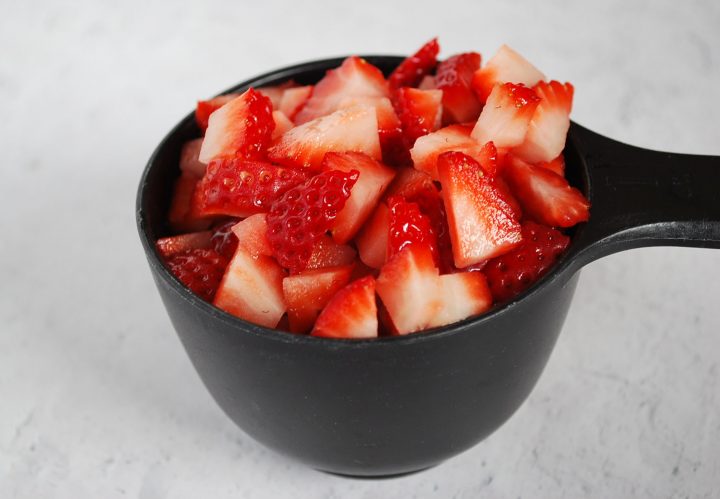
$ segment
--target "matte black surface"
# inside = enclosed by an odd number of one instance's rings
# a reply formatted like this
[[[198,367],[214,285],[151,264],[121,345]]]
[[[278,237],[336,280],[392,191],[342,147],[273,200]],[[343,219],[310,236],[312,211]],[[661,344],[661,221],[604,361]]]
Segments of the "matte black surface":
[[[148,261],[168,314],[202,380],[219,405],[240,428],[263,444],[320,470],[355,476],[388,476],[422,470],[468,449],[502,425],[525,400],[542,372],[564,322],[577,281],[576,270],[589,261],[622,249],[661,244],[720,248],[720,158],[652,152],[612,141],[573,123],[565,153],[568,178],[583,189],[592,202],[591,221],[574,229],[571,247],[553,270],[521,296],[485,315],[448,327],[403,337],[368,340],[335,340],[293,335],[256,326],[229,315],[193,295],[166,270],[155,251],[154,240],[167,234],[166,216],[182,143],[200,134],[189,114],[159,145],[143,174],[137,198],[137,224]],[[304,64],[272,72],[239,85],[227,92],[278,83],[291,78],[300,83],[313,83],[342,58]],[[400,57],[370,56],[366,58],[387,72],[400,62]]]

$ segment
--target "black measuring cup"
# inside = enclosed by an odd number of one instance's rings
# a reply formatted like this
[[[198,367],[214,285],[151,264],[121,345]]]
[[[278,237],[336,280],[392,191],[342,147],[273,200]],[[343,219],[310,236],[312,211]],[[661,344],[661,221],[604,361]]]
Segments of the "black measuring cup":
[[[169,233],[166,218],[182,144],[201,134],[189,114],[159,144],[143,173],[137,196],[136,216],[140,237],[156,284],[172,323],[202,380],[221,408],[242,430],[265,445],[320,470],[355,476],[392,476],[428,468],[471,447],[502,425],[525,400],[542,372],[564,322],[577,282],[577,271],[587,263],[614,252],[645,246],[666,245],[720,248],[720,157],[674,154],[641,149],[603,137],[573,122],[565,150],[567,179],[585,193],[592,203],[590,221],[571,230],[571,245],[554,267],[525,293],[481,316],[419,334],[370,340],[338,340],[295,335],[254,325],[232,316],[195,296],[164,267],[153,242]],[[338,66],[343,58],[311,62],[280,69],[241,83],[227,92],[276,84],[292,79],[301,84],[316,83],[327,70]],[[403,58],[395,56],[367,56],[368,60],[388,74]]]

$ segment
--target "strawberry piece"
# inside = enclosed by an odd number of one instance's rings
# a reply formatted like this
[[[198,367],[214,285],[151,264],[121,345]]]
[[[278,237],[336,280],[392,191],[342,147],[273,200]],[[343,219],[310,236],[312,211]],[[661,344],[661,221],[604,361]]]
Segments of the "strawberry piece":
[[[240,94],[233,93],[229,94],[223,95],[204,101],[198,101],[196,106],[195,115],[195,119],[198,126],[201,130],[204,133],[208,126],[209,118],[212,113],[218,109],[239,96]]]
[[[480,54],[472,52],[455,55],[445,60],[438,65],[435,77],[436,86],[443,91],[443,119],[445,123],[463,123],[477,120],[482,107],[472,88],[471,84],[474,73],[480,66],[481,58]]]
[[[290,331],[296,333],[306,333],[311,330],[318,315],[336,293],[348,284],[354,266],[333,267],[311,270],[283,278],[283,291],[285,300],[287,304],[287,310]]]
[[[443,92],[439,90],[422,90],[411,88],[399,88],[396,93],[394,99],[395,107],[401,123],[404,136],[409,145],[414,144],[417,138],[439,129],[442,121],[442,100]]]
[[[339,244],[345,244],[353,238],[371,214],[381,196],[394,177],[395,172],[391,169],[364,154],[355,152],[345,153],[327,153],[323,159],[322,168],[325,172],[335,170],[344,172],[359,171],[359,176],[345,205],[339,213],[331,229],[333,239]]]
[[[271,137],[273,141],[288,131],[294,127],[293,122],[281,111],[273,111],[272,115],[275,126]]]
[[[189,249],[172,255],[165,259],[165,263],[172,273],[189,289],[206,301],[210,301],[215,294],[228,262],[226,258],[211,249]]]
[[[238,223],[237,220],[229,220],[214,228],[211,237],[211,244],[214,250],[229,260],[231,259],[238,246],[238,239],[232,228]]]
[[[436,81],[434,75],[427,75],[423,77],[423,78],[417,88],[421,90],[430,90],[437,89]]]
[[[199,232],[193,232],[169,237],[161,238],[156,241],[156,249],[162,258],[167,258],[175,254],[195,249],[209,249],[212,245],[211,241],[212,231],[201,231]]]
[[[349,284],[336,293],[319,315],[312,331],[313,336],[336,338],[373,338],[378,336],[378,330],[377,309],[375,295],[375,279],[370,275]]]
[[[312,94],[314,86],[312,85],[307,85],[286,89],[283,93],[279,105],[277,109],[285,114],[290,120],[294,120],[296,115]]]
[[[203,138],[199,138],[187,142],[182,146],[179,165],[181,172],[190,175],[199,179],[203,176],[206,170],[206,165],[198,160]]]
[[[387,258],[391,258],[405,248],[414,245],[426,246],[431,252],[436,266],[438,262],[438,248],[437,237],[433,229],[430,219],[422,213],[417,203],[409,202],[398,196],[388,198],[389,213]]]
[[[273,110],[279,110],[282,98],[286,90],[294,87],[295,85],[293,81],[287,81],[278,85],[263,87],[256,89],[257,92],[268,98],[271,102]]]
[[[248,159],[262,159],[270,143],[273,130],[275,125],[272,116],[272,105],[269,99],[251,88],[240,96],[232,100],[210,115],[208,125],[199,155],[199,160],[207,164],[213,159],[221,157],[233,157],[237,156]]]
[[[322,234],[315,242],[312,248],[311,253],[305,269],[319,269],[331,267],[348,265],[355,262],[356,258],[356,252],[351,246],[338,244],[327,234]]]
[[[555,229],[527,221],[522,225],[523,243],[511,251],[488,262],[484,270],[494,299],[498,302],[503,302],[509,300],[526,289],[540,278],[555,262],[568,246],[570,238]]]
[[[388,240],[389,230],[389,211],[386,205],[382,202],[377,204],[375,210],[358,235],[355,239],[360,259],[365,265],[375,269],[379,269],[383,266],[387,259]]]
[[[389,259],[381,269],[377,281],[377,291],[386,309],[397,334],[406,334],[427,328],[433,321],[442,304],[438,281],[439,275],[438,270],[435,266],[431,251],[426,245],[408,245],[404,250]]]
[[[291,189],[273,203],[267,216],[268,232],[267,237],[275,256],[282,266],[296,273],[305,269],[310,258],[314,244],[320,236],[330,229],[350,196],[351,190],[360,176],[356,169],[348,173],[339,171],[327,171],[314,176],[303,184]]]
[[[310,97],[296,115],[294,120],[296,124],[303,124],[332,113],[339,109],[340,102],[346,97],[389,97],[388,86],[381,71],[377,68],[361,58],[355,56],[345,59],[341,66],[336,69],[328,71],[323,79],[316,84]]]
[[[570,227],[580,222],[588,220],[590,204],[579,190],[569,185],[566,179],[543,167],[531,165],[517,158],[513,158],[506,168],[504,175],[512,191],[519,201],[525,214],[534,220],[546,225],[556,227]]]
[[[428,327],[440,327],[463,320],[471,316],[480,314],[486,311],[492,306],[493,298],[486,277],[480,272],[464,272],[444,275],[439,276],[440,295],[442,299],[441,308],[430,323]]]
[[[212,223],[212,218],[205,218],[196,214],[192,208],[192,203],[196,188],[199,182],[197,178],[190,174],[184,173],[176,180],[168,216],[168,220],[172,229],[177,232],[197,231],[207,229]]]
[[[274,201],[291,188],[306,181],[308,177],[307,171],[296,169],[279,167],[266,162],[247,160],[240,158],[224,158],[211,161],[205,175],[196,188],[193,200],[193,211],[201,216],[216,215],[227,215],[242,218],[261,212],[266,212]]]
[[[444,203],[446,209],[452,244],[455,266],[460,269],[506,252],[519,244],[521,240],[520,225],[511,206],[498,190],[495,185],[483,170],[479,163],[467,155],[456,152],[447,152],[438,157],[438,168]]]
[[[525,139],[530,121],[540,100],[532,89],[511,83],[506,83],[502,85],[496,85],[489,96],[471,134],[474,139],[482,144],[493,141],[497,147],[504,148],[514,147],[522,144]]]
[[[533,89],[541,99],[531,119],[524,142],[512,150],[513,154],[526,161],[532,163],[551,161],[563,152],[570,123],[569,115],[571,111],[574,88],[570,83],[563,84],[556,81],[538,83]]]
[[[438,180],[437,163],[437,158],[445,152],[454,151],[462,152],[479,161],[482,157],[483,145],[472,139],[470,135],[472,128],[464,125],[452,125],[418,138],[410,152],[414,167],[419,170],[428,174],[434,179]]]
[[[263,256],[253,256],[242,249],[237,249],[219,285],[213,302],[215,306],[235,316],[252,323],[266,327],[276,327],[286,310],[282,289],[282,281],[285,276],[285,272],[271,257]]]
[[[285,165],[308,168],[318,171],[324,156],[327,152],[344,152],[349,151],[362,152],[375,159],[380,160],[381,153],[375,107],[369,106],[357,106],[351,108],[341,109],[331,114],[295,127],[280,137],[268,151],[268,155],[272,161]]]
[[[481,103],[485,103],[495,85],[510,82],[531,87],[546,78],[543,74],[523,57],[507,45],[502,45],[494,56],[484,66],[476,71],[472,79],[472,86]]]
[[[415,87],[421,82],[423,78],[431,73],[437,65],[437,58],[440,48],[436,38],[433,38],[419,49],[415,54],[403,60],[388,78],[388,82],[390,89],[397,89],[401,87]]]
[[[562,153],[554,159],[548,162],[543,162],[537,163],[537,166],[548,169],[548,170],[552,171],[558,175],[564,177],[565,167],[565,161]]]
[[[238,246],[252,257],[263,256],[272,256],[272,249],[267,239],[267,228],[266,213],[261,213],[249,217],[235,224],[231,229],[235,236],[238,242]]]

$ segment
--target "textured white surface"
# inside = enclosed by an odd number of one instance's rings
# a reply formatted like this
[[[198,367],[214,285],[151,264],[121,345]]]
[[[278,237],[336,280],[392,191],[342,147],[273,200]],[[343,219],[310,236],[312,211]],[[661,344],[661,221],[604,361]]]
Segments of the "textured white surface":
[[[488,55],[506,41],[554,78],[573,81],[577,89],[573,119],[596,131],[643,147],[720,155],[720,5],[716,1],[490,2],[261,2],[73,2],[38,1],[5,3],[0,22],[0,131],[3,152],[0,193],[0,498],[187,498],[566,497],[718,497],[720,487],[720,251],[659,248],[633,251],[599,260],[584,270],[573,308],[548,367],[529,400],[504,427],[475,448],[428,472],[389,481],[356,481],[320,474],[266,450],[232,426],[202,387],[168,321],[150,277],[135,231],[133,209],[136,182],[153,147],[194,102],[257,73],[298,61],[353,52],[406,53],[437,33],[447,54],[474,48]]]

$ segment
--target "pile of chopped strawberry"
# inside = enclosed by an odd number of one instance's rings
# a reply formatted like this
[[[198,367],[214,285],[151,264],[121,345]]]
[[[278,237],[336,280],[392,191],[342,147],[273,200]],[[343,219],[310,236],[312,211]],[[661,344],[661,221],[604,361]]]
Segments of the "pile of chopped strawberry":
[[[406,334],[447,325],[484,313],[493,306],[513,299],[545,275],[566,249],[571,239],[561,231],[589,219],[589,201],[565,179],[564,150],[574,90],[572,84],[548,81],[541,72],[510,47],[504,46],[483,65],[480,53],[468,52],[438,60],[440,48],[435,38],[405,60],[388,76],[360,57],[349,57],[314,85],[297,86],[294,82],[217,97],[197,104],[195,118],[202,136],[183,145],[168,221],[176,235],[157,240],[157,250],[172,273],[195,294],[231,314],[258,325],[322,337],[361,338]]]

